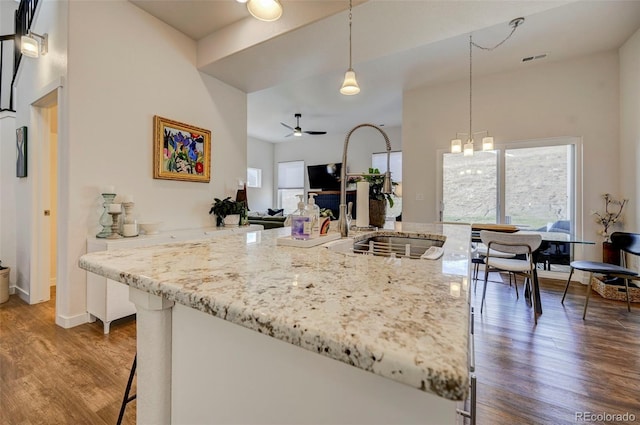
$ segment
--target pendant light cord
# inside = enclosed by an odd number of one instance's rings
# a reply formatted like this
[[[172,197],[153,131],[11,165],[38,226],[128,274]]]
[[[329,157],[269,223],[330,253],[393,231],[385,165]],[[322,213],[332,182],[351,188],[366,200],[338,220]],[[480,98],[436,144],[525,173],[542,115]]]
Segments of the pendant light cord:
[[[472,36],[470,33],[469,38],[469,137],[468,135],[469,140],[473,142],[472,123],[472,49],[473,45]]]
[[[497,48],[506,42],[515,32],[520,25],[524,22],[524,18],[520,17],[521,18],[516,18],[510,21],[509,24],[512,28],[511,32],[501,41],[497,44],[491,47],[482,46],[472,42],[471,40],[470,44],[482,50],[491,51]]]
[[[352,69],[352,0],[349,0],[349,69]]]
[[[512,28],[511,32],[501,41],[495,45],[490,47],[480,45],[473,42],[472,38],[472,34],[469,35],[469,140],[473,141],[472,124],[472,51],[473,47],[479,48],[479,49],[487,51],[491,51],[499,47],[512,37],[512,36],[520,25],[524,22],[524,18],[520,17],[521,18],[516,18],[509,22],[509,24]]]

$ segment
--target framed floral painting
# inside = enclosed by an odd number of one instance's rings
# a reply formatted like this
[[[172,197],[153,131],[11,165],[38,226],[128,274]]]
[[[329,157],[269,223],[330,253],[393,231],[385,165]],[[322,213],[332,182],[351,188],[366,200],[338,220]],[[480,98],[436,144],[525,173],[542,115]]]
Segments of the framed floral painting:
[[[163,179],[202,182],[210,182],[211,146],[211,131],[158,116],[154,116],[154,166],[153,177],[157,179]]]

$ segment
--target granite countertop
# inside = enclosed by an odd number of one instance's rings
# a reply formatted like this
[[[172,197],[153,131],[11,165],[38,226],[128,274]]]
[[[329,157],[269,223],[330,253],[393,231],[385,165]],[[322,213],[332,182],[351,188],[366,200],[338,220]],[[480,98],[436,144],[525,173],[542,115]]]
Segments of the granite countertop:
[[[469,288],[468,284],[470,227],[465,225],[438,225],[398,223],[395,229],[403,233],[446,236],[444,256],[437,260],[390,258],[341,252],[323,245],[310,248],[277,246],[277,238],[288,234],[288,228],[238,234],[212,239],[163,244],[140,248],[97,252],[83,255],[79,262],[81,268],[204,312],[317,353],[451,400],[461,400],[467,395],[468,375]],[[359,239],[365,235],[360,233],[349,235]],[[345,243],[340,240],[325,245]]]

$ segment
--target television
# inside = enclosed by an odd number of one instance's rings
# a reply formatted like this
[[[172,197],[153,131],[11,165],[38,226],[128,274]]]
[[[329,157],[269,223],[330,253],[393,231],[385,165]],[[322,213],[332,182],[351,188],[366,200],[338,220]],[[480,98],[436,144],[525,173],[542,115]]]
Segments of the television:
[[[342,163],[331,163],[327,164],[320,164],[307,166],[309,185],[310,190],[321,190],[325,191],[336,190],[340,190],[340,179]]]

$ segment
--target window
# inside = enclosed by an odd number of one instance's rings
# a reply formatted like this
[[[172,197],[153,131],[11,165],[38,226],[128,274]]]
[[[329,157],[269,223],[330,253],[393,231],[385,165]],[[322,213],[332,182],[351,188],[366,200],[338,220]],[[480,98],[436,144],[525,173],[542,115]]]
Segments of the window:
[[[278,162],[278,208],[284,209],[283,214],[287,215],[293,212],[297,209],[297,205],[299,201],[298,195],[303,195],[304,200],[304,161],[291,161],[287,162]]]
[[[536,230],[543,230],[564,231],[573,235],[575,231],[576,179],[575,163],[577,144],[576,139],[563,139],[506,144],[497,150],[488,152],[476,151],[472,157],[459,154],[442,153],[442,168],[441,221],[457,221],[473,223],[505,223]]]
[[[453,222],[459,221],[469,223],[496,223],[498,218],[497,209],[498,156],[496,151],[480,151],[471,156],[465,156],[461,154],[444,153],[443,158],[443,185],[442,198],[443,204],[442,221]]]
[[[256,188],[261,188],[262,184],[262,170],[257,168],[247,168],[247,187]]]
[[[573,171],[573,145],[562,145],[527,148],[505,149],[505,212],[505,223],[511,223],[535,229],[563,228],[569,232],[569,227],[561,224],[572,221],[573,211],[572,203]]]
[[[401,185],[402,179],[402,151],[397,151],[395,152],[391,152],[390,157],[390,169],[392,181]],[[382,153],[376,153],[372,154],[372,168],[377,168],[381,173],[385,173],[387,170],[387,152]],[[402,198],[398,197],[393,194],[394,206],[391,208],[387,205],[387,217],[398,217],[402,212]],[[394,189],[394,193],[398,188],[397,184]]]

